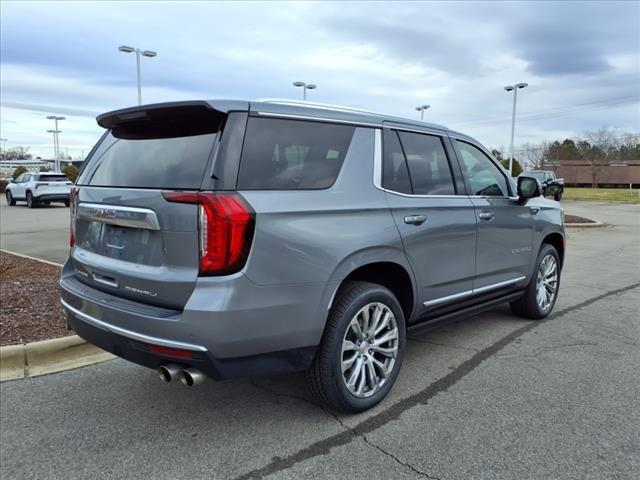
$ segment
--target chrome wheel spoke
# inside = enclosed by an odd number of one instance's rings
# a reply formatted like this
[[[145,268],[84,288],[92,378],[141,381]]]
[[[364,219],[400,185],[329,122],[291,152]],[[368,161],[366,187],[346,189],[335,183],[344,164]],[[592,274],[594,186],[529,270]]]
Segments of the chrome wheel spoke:
[[[370,360],[367,360],[365,364],[365,365],[367,369],[367,373],[370,381],[369,386],[371,387],[372,391],[376,390],[378,386],[378,377],[375,371],[373,364]]]
[[[377,359],[373,356],[371,356],[370,359],[373,365],[378,368],[379,371],[382,377],[385,378],[387,377],[389,372],[388,373],[387,368],[385,364]]]
[[[346,384],[347,387],[351,390],[354,388],[356,383],[359,378],[362,371],[363,362],[361,357],[358,357],[354,366],[352,369]]]
[[[358,339],[364,339],[364,334],[361,329],[360,324],[356,318],[351,322],[350,327],[351,329],[355,334]]]
[[[394,347],[388,348],[376,346],[372,346],[371,348],[375,353],[379,353],[388,357],[395,357],[395,354],[397,350],[397,348],[392,348]]]
[[[342,360],[342,370],[343,374],[353,366],[356,361],[359,357],[359,355],[356,351],[351,357]]]
[[[394,317],[393,316],[389,311],[384,313],[384,315],[378,325],[373,334],[373,337],[375,337],[389,324],[389,320]]]
[[[398,332],[397,328],[396,328],[385,333],[382,337],[378,338],[375,338],[371,344],[373,346],[380,346],[392,340],[394,340],[398,338]]]

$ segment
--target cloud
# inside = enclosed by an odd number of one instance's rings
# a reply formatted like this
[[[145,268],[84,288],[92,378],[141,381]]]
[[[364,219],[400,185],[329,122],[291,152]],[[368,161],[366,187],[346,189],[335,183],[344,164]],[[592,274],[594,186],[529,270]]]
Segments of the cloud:
[[[142,60],[143,101],[148,103],[199,98],[299,98],[300,91],[290,85],[297,80],[317,83],[318,89],[310,92],[310,100],[347,105],[416,118],[415,105],[427,103],[433,107],[425,114],[429,120],[463,130],[489,145],[509,143],[511,99],[502,86],[524,80],[530,85],[518,98],[517,142],[552,139],[609,124],[625,130],[640,130],[638,106],[640,62],[637,22],[640,12],[640,3],[524,2],[398,2],[304,3],[162,2],[149,9],[149,2],[3,2],[0,24],[0,86],[2,97],[1,130],[9,145],[33,143],[33,149],[50,149],[45,113],[59,113],[68,117],[63,129],[71,151],[78,154],[100,136],[94,114],[131,105],[136,102],[135,56],[116,51],[121,43],[158,51],[158,57]],[[575,110],[567,107],[599,101],[607,108]],[[549,115],[527,116],[545,110]]]

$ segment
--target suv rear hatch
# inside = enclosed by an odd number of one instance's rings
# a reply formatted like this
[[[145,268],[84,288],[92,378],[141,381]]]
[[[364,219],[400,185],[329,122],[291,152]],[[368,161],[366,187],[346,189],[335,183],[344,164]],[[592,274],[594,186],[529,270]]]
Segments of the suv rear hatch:
[[[203,186],[210,187],[212,172],[211,162],[229,115],[228,111],[216,110],[207,102],[182,102],[117,111],[98,117],[98,123],[109,130],[91,153],[71,194],[71,261],[78,280],[97,289],[122,297],[164,307],[181,309],[186,303],[202,270],[201,249],[202,245],[201,224],[208,219],[203,217],[200,196],[217,198],[218,194],[200,192]]]

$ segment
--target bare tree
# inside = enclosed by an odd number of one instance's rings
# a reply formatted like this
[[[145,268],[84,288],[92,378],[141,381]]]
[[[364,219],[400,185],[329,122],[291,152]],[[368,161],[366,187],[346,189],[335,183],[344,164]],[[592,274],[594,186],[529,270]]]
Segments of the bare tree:
[[[604,127],[596,131],[586,132],[575,142],[582,159],[586,162],[591,174],[592,187],[597,188],[600,182],[602,173],[607,166],[617,161],[619,156],[620,147],[622,143],[621,138],[614,129]]]
[[[548,158],[548,153],[550,142],[545,141],[538,144],[531,144],[527,143],[522,145],[520,155],[524,165],[531,169],[540,170],[547,169],[552,165]]]

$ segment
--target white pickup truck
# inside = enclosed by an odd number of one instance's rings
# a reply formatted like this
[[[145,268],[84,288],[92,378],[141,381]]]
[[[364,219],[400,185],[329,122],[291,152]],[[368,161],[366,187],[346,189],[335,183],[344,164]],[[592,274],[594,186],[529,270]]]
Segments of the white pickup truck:
[[[27,172],[19,176],[6,187],[5,193],[8,205],[13,206],[19,200],[26,201],[28,207],[32,208],[40,204],[47,205],[52,202],[63,202],[68,208],[70,191],[72,183],[63,173],[53,173],[49,172],[35,173]]]

